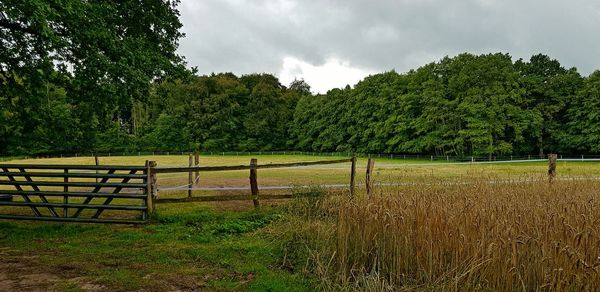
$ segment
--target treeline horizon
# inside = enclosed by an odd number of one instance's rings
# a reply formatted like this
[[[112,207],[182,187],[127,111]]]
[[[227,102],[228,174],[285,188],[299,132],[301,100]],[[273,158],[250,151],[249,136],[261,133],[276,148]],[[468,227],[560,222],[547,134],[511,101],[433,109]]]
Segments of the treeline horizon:
[[[121,97],[118,102],[108,99],[94,99],[93,92],[86,92],[86,98],[94,100],[94,109],[71,93],[65,82],[52,81],[69,79],[68,73],[57,71],[34,90],[21,90],[17,99],[0,96],[0,155],[26,155],[87,152],[186,151],[266,151],[289,150],[324,152],[392,153],[464,156],[538,155],[551,152],[567,154],[600,154],[600,70],[584,77],[574,68],[565,68],[556,60],[542,54],[534,55],[528,60],[513,61],[510,55],[501,53],[477,55],[464,53],[453,57],[447,57],[404,73],[390,71],[368,76],[354,86],[330,90],[325,94],[312,94],[309,85],[300,79],[285,87],[272,74],[253,74],[237,76],[229,72],[200,76],[181,74],[181,78],[165,77],[152,82],[148,92],[134,98]],[[25,87],[34,77],[15,75],[15,83]]]

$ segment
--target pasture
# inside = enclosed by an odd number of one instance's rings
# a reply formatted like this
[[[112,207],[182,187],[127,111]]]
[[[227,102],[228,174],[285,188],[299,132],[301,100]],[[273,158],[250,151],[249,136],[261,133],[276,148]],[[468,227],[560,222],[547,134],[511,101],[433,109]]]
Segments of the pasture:
[[[548,183],[546,162],[487,164],[450,164],[418,160],[376,159],[374,175],[375,189],[370,198],[364,192],[366,158],[359,158],[357,164],[357,196],[348,197],[349,164],[258,170],[259,187],[283,186],[290,189],[260,189],[261,194],[289,192],[302,195],[289,200],[263,200],[260,209],[255,209],[250,201],[167,203],[158,205],[149,225],[67,224],[0,220],[1,289],[110,290],[192,290],[196,289],[265,290],[361,289],[366,290],[406,289],[483,290],[589,289],[599,284],[598,267],[600,231],[596,225],[599,219],[600,164],[596,162],[557,162],[557,181]],[[199,184],[194,185],[194,196],[248,193],[248,171],[200,172]],[[147,160],[155,160],[159,166],[187,166],[188,155],[161,156],[100,157],[100,165],[142,165]],[[188,173],[158,175],[159,198],[186,197]],[[200,166],[247,165],[252,156],[200,156]],[[259,164],[323,160],[332,158],[298,155],[256,155]],[[11,160],[5,163],[66,164],[95,164],[93,157]]]

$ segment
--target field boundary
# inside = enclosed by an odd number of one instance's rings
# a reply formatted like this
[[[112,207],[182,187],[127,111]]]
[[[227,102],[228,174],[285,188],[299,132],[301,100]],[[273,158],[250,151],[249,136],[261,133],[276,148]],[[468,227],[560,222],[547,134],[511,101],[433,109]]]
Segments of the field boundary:
[[[192,153],[196,155],[225,156],[253,156],[276,155],[312,156],[323,157],[350,157],[354,156],[360,158],[382,158],[396,160],[412,160],[435,161],[472,162],[531,160],[546,160],[549,154],[539,155],[499,155],[485,156],[465,155],[461,156],[445,155],[417,154],[387,153],[368,153],[346,152],[324,152],[302,151],[211,151],[175,150],[177,151],[144,151],[114,152],[92,151],[83,153],[44,154],[28,155],[20,155],[15,157],[24,159],[84,157],[91,157],[133,156],[182,155],[186,155]],[[587,161],[600,161],[600,154],[573,154],[569,155],[559,155],[558,160]],[[0,155],[0,162],[4,158]]]
[[[355,191],[356,161],[355,155],[349,159],[326,160],[303,162],[279,163],[265,164],[259,165],[257,158],[252,158],[249,165],[221,166],[204,166],[192,165],[185,167],[156,167],[151,170],[155,174],[178,173],[189,173],[188,180],[188,184],[165,190],[188,190],[188,196],[183,198],[160,198],[159,194],[154,200],[154,204],[167,203],[180,203],[204,201],[218,201],[241,200],[251,199],[256,207],[260,207],[260,199],[287,199],[292,198],[290,194],[259,195],[258,169],[289,168],[319,165],[326,165],[346,163],[351,163],[349,188],[350,195],[354,195]],[[249,170],[249,187],[243,190],[251,190],[251,195],[236,195],[208,196],[194,197],[192,192],[195,188],[191,187],[198,181],[198,175],[194,181],[192,173],[204,172],[227,171],[238,171],[240,170]]]

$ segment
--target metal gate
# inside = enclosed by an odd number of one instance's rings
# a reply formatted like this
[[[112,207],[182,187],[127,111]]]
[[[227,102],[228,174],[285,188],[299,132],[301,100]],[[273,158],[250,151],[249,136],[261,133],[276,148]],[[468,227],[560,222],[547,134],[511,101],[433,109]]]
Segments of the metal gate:
[[[144,166],[111,166],[73,165],[13,164],[0,164],[0,219],[10,219],[79,222],[114,223],[124,223],[128,224],[145,222],[152,210],[153,190],[152,176],[151,172],[154,162],[150,161]]]

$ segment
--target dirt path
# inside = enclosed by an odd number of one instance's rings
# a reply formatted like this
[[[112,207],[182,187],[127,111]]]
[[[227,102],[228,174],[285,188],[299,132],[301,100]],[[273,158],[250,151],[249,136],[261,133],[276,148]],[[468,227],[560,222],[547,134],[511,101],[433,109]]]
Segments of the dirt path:
[[[12,251],[6,248],[0,248],[0,291],[50,291],[63,290],[70,287],[77,287],[87,291],[95,291],[102,290],[103,286],[86,283],[82,278],[74,277],[69,277],[69,273],[60,273],[57,271],[51,271],[39,265],[36,260],[36,256],[30,256],[18,255],[18,252]]]
[[[35,259],[34,257],[14,256],[10,250],[4,249],[0,249],[0,291],[44,291],[53,290],[56,283],[62,279],[56,275],[41,271],[31,264]]]

